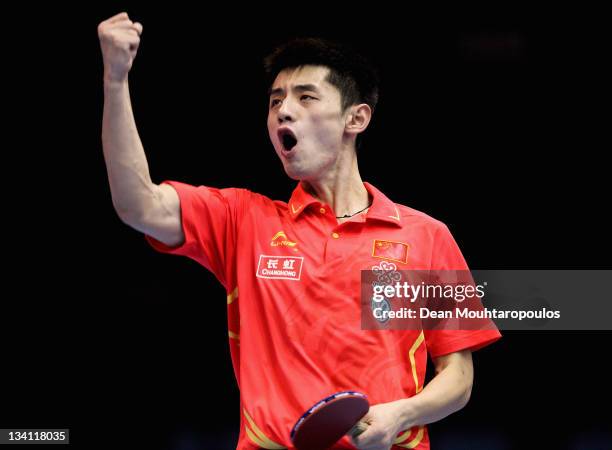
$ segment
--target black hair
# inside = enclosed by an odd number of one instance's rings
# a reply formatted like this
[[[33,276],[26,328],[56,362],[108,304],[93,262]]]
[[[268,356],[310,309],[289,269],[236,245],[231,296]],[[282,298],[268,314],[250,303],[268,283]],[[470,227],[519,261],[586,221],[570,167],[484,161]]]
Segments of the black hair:
[[[340,91],[342,110],[344,111],[350,106],[361,103],[367,103],[374,112],[378,99],[378,91],[379,77],[376,68],[367,60],[347,45],[319,38],[296,38],[278,47],[263,60],[267,78],[267,87],[271,86],[279,72],[285,69],[290,69],[308,65],[325,66],[331,70],[326,80]]]

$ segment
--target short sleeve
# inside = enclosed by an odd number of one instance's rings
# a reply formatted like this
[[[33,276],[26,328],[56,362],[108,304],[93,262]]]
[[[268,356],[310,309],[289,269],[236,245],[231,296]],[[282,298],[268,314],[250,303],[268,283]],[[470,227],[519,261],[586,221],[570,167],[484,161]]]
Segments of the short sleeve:
[[[228,275],[232,269],[235,256],[238,228],[240,220],[244,213],[248,200],[249,191],[235,188],[219,189],[202,186],[194,186],[174,181],[163,181],[175,189],[180,200],[181,222],[185,238],[184,242],[180,246],[170,247],[148,235],[144,236],[152,247],[160,252],[186,256],[196,261],[211,271],[222,284],[227,287]]]
[[[468,349],[474,351],[491,344],[501,338],[501,334],[492,320],[482,321],[482,328],[474,330],[441,329],[431,330],[424,330],[426,344],[429,354],[434,358],[455,352]],[[470,270],[455,240],[446,225],[442,224],[436,232],[434,239],[431,270]]]

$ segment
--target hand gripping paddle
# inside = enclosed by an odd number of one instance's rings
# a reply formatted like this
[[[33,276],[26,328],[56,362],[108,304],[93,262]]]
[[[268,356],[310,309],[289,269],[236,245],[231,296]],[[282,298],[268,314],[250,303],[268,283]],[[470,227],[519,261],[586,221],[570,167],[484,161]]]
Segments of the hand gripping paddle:
[[[359,424],[360,419],[369,411],[369,403],[366,395],[353,391],[342,391],[334,394],[319,401],[310,408],[301,416],[292,429],[290,437],[297,450],[322,450],[327,449],[349,432],[358,435],[368,427],[364,424]]]

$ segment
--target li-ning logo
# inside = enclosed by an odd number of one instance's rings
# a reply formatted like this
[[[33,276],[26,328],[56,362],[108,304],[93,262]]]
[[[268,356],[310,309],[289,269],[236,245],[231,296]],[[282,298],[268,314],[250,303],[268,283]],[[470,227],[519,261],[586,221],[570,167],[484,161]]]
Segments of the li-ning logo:
[[[256,276],[260,278],[295,280],[300,280],[304,257],[297,257],[260,255]]]
[[[270,245],[273,247],[284,246],[290,247],[294,247],[298,244],[295,242],[293,242],[287,239],[287,237],[283,231],[279,231],[279,232],[275,234],[271,241]]]

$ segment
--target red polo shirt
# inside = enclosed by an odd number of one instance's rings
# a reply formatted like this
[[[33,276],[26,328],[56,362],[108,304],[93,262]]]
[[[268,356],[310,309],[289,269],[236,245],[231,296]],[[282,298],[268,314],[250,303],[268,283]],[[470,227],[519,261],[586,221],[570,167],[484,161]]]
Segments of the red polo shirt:
[[[180,247],[170,248],[147,236],[150,243],[159,251],[188,256],[210,270],[226,288],[231,356],[241,395],[241,430],[237,449],[271,449],[292,448],[289,433],[295,422],[305,410],[320,399],[337,391],[356,390],[365,393],[373,405],[416,395],[423,387],[427,356],[436,357],[468,348],[474,350],[497,340],[501,336],[496,329],[472,331],[422,331],[401,330],[361,331],[360,298],[360,271],[376,268],[459,270],[466,269],[467,265],[448,229],[444,224],[416,210],[394,203],[369,183],[363,183],[374,201],[368,211],[353,217],[350,221],[339,224],[329,206],[316,200],[298,184],[289,202],[276,201],[244,189],[219,189],[167,181],[179,194],[185,242]],[[399,434],[394,448],[430,448],[426,427],[416,427]],[[354,449],[346,436],[333,448]],[[385,250],[385,242],[395,243]]]

